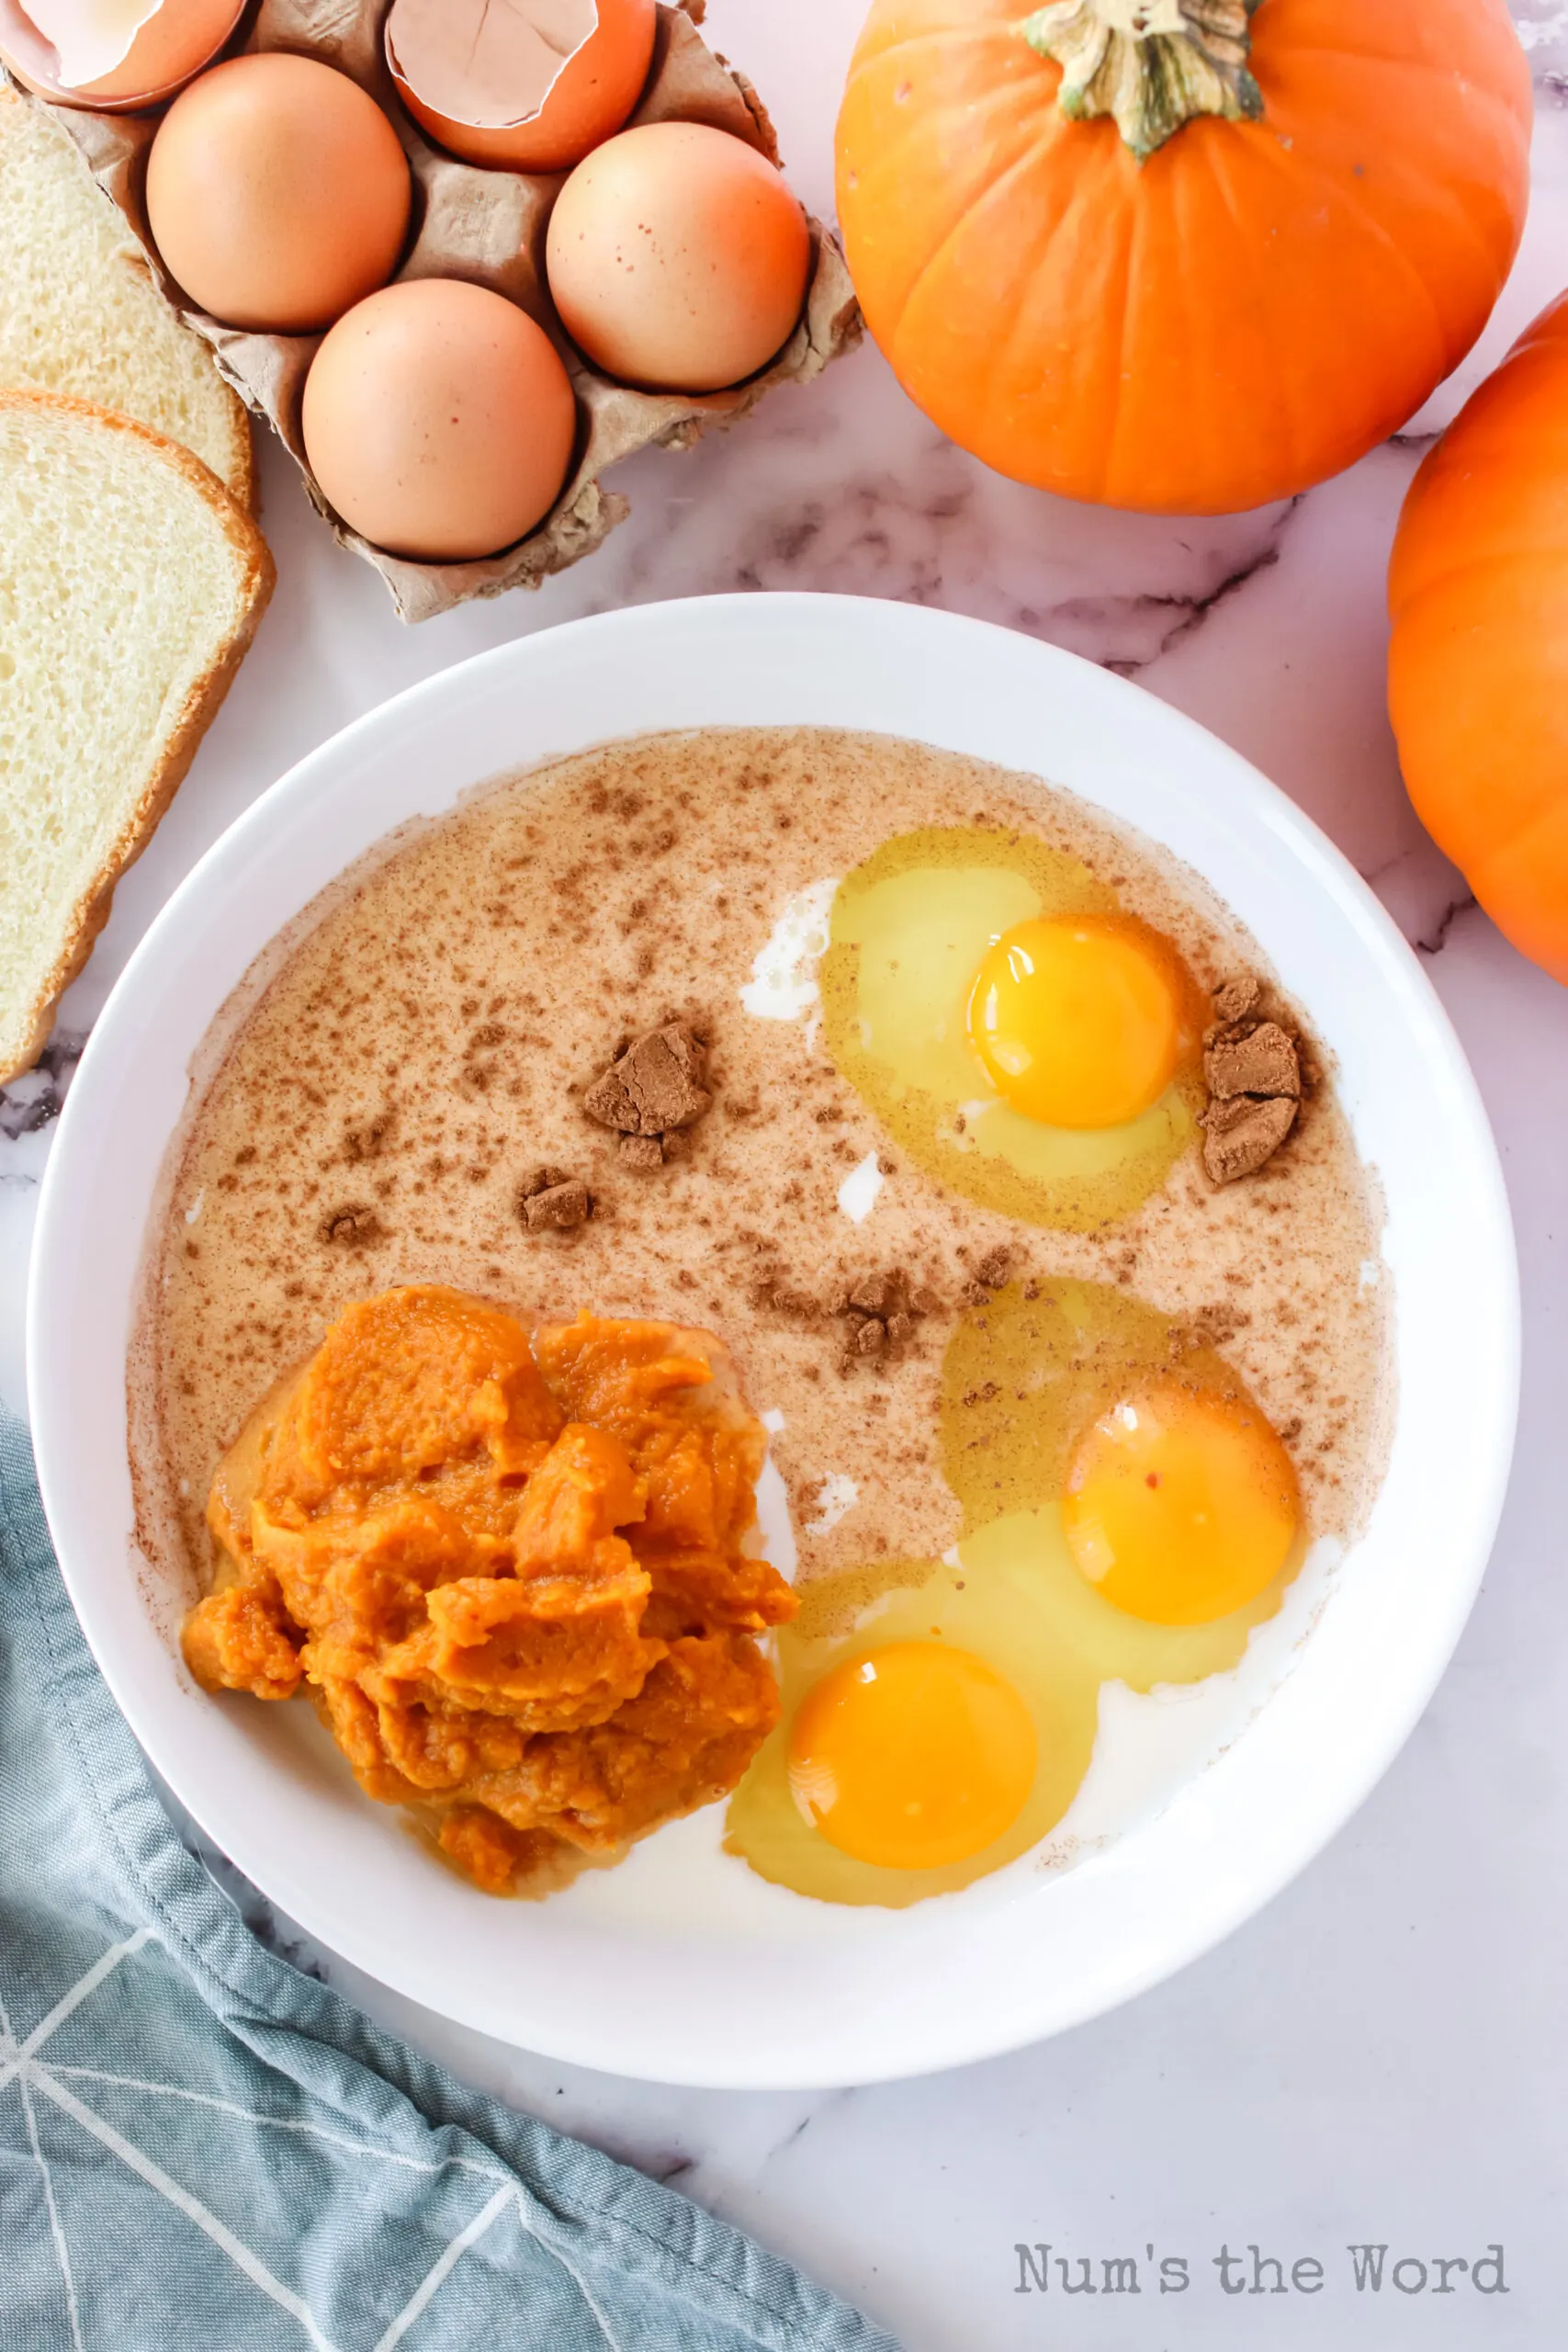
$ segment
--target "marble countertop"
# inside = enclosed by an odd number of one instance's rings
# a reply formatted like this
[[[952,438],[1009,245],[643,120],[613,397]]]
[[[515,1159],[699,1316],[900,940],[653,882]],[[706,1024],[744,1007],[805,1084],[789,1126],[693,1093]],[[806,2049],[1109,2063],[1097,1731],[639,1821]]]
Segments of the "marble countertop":
[[[257,1928],[468,2078],[678,2184],[859,2302],[918,2352],[1002,2352],[1051,2343],[1082,2352],[1544,2347],[1561,2311],[1568,2040],[1562,2030],[1561,1955],[1568,1924],[1568,1585],[1562,1575],[1562,1398],[1568,1391],[1568,995],[1506,946],[1417,826],[1402,792],[1383,707],[1383,569],[1398,505],[1424,446],[1568,273],[1568,6],[1513,0],[1536,77],[1535,199],[1519,264],[1479,350],[1404,432],[1344,476],[1282,507],[1196,525],[1077,509],[998,480],[954,450],[908,405],[869,345],[808,390],[777,392],[747,428],[682,456],[649,452],[620,470],[635,513],[598,557],[550,584],[405,630],[373,573],[333,546],[275,445],[264,451],[265,516],[280,584],[254,651],[151,850],[130,876],[39,1070],[0,1095],[0,1396],[24,1408],[22,1313],[31,1226],[60,1093],[105,993],[154,911],[207,846],[270,781],[324,737],[414,680],[515,635],[627,602],[736,589],[821,589],[932,603],[1006,623],[1113,665],[1213,729],[1295,796],[1358,864],[1422,955],[1475,1067],[1501,1146],[1523,1263],[1527,1378],[1514,1479],[1495,1556],[1456,1659],[1416,1736],[1359,1815],[1302,1879],[1217,1951],[1131,2007],[1058,2040],[983,2065],[905,2085],[815,2095],[686,2093],[563,2069],[443,2023],[309,1947],[246,1888],[234,1890]],[[863,0],[710,0],[709,32],[764,91],[800,194],[830,209],[830,121]],[[1386,2245],[1383,2289],[1356,2288],[1348,2245]],[[1141,2293],[1106,2303],[1107,2260],[1135,2258]],[[1096,2296],[1065,2296],[1056,2256],[1092,2262]],[[1052,2249],[1046,2295],[1019,2259],[1018,2245]],[[1163,2258],[1187,2262],[1187,2290],[1159,2292]],[[1462,2267],[1503,2246],[1480,2291]]]

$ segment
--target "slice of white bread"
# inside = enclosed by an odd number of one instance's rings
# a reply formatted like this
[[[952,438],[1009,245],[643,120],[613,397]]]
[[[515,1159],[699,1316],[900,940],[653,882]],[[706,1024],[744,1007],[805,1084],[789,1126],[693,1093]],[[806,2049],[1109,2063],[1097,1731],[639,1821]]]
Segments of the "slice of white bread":
[[[254,521],[186,448],[122,416],[42,394],[0,391],[0,1082],[28,1068],[48,1036],[55,1001],[81,967],[108,915],[115,881],[145,845],[182,779],[252,638],[275,581],[272,560]]]
[[[123,413],[194,450],[247,508],[254,505],[251,420],[243,403],[220,375],[209,346],[180,321],[158,290],[131,232],[65,131],[47,112],[0,83],[0,388],[44,390]]]

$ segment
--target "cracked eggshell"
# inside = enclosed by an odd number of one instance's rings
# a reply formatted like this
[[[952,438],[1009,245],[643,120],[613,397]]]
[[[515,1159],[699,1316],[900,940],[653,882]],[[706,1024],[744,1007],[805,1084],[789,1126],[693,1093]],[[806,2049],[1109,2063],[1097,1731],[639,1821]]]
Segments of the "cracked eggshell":
[[[649,72],[656,33],[656,0],[518,0],[503,12],[480,0],[395,0],[384,30],[386,58],[400,97],[413,119],[442,147],[472,164],[532,172],[567,170],[621,127],[637,103]]]
[[[148,110],[171,97],[212,61],[228,42],[244,12],[245,0],[36,0],[25,10],[18,0],[0,0],[0,57],[27,89],[54,103],[111,113]]]

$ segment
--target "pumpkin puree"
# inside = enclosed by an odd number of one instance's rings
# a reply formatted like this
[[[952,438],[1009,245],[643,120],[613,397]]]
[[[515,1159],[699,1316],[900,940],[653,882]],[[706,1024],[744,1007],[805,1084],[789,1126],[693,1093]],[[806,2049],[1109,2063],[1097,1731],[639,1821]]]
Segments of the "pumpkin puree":
[[[505,1893],[572,1854],[602,1857],[733,1788],[778,1716],[775,1679],[753,1635],[795,1614],[795,1595],[768,1564],[744,1555],[767,1440],[740,1399],[726,1351],[711,1335],[665,1323],[581,1317],[533,1332],[501,1310],[452,1290],[428,1285],[395,1289],[344,1312],[310,1361],[265,1398],[215,1473],[207,1515],[220,1554],[217,1584],[185,1623],[184,1654],[201,1684],[280,1701],[305,1688],[368,1795],[414,1809],[457,1867],[487,1892]]]

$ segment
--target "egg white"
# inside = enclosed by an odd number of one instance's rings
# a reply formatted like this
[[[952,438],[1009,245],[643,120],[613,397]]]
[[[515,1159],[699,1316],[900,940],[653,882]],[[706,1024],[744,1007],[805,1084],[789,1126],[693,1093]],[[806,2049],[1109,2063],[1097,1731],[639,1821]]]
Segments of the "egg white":
[[[700,1934],[746,1942],[792,1938],[856,1943],[888,1933],[896,1920],[988,1909],[1025,1895],[1045,1875],[1067,1871],[1162,1813],[1179,1794],[1235,1743],[1289,1673],[1303,1643],[1326,1603],[1342,1547],[1326,1537],[1313,1545],[1279,1612],[1252,1630],[1240,1663],[1199,1683],[1139,1693],[1114,1680],[1100,1687],[1093,1760],[1067,1812],[1045,1838],[1014,1861],[955,1892],[933,1895],[907,1912],[820,1901],[763,1880],[739,1856],[724,1851],[726,1803],[714,1804],[643,1840],[615,1870],[588,1871],[548,1900],[604,1934]],[[796,1561],[793,1517],[783,1480],[770,1463],[759,1486],[760,1550],[791,1579]],[[811,1495],[823,1482],[807,1479]]]

